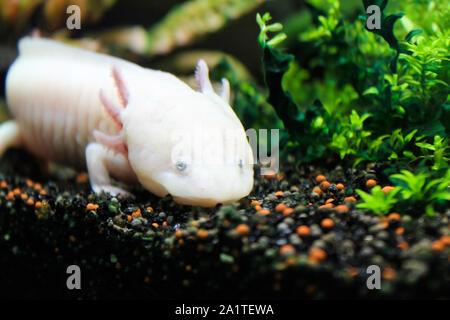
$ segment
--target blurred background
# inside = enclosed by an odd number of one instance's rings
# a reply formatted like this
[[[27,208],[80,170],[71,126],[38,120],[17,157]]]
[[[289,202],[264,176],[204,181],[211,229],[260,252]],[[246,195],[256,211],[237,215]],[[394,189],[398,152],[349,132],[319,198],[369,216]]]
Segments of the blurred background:
[[[224,58],[231,64],[239,79],[251,80],[255,85],[263,85],[261,65],[261,51],[257,44],[259,29],[255,19],[256,13],[270,12],[274,20],[283,22],[289,39],[283,44],[287,47],[301,46],[297,36],[299,32],[313,22],[312,17],[327,10],[327,0],[192,0],[188,1],[174,0],[161,1],[149,0],[0,0],[0,103],[3,107],[1,117],[5,118],[4,81],[7,70],[17,54],[17,40],[24,36],[34,34],[55,39],[81,47],[118,56],[135,62],[150,68],[160,69],[184,76],[187,81],[192,81],[191,75],[197,61],[202,56],[212,69]],[[70,4],[77,4],[81,10],[81,30],[67,30],[66,21],[70,14],[65,12]],[[359,0],[342,2],[341,9],[349,14],[357,15],[362,6]],[[301,54],[301,47],[294,51]]]
[[[355,108],[359,113],[367,111],[378,114],[382,122],[387,116],[376,110],[384,108],[385,103],[379,98],[378,107],[373,95],[369,94],[375,85],[383,83],[384,72],[391,72],[386,69],[395,53],[381,37],[365,30],[363,21],[365,0],[165,0],[0,0],[0,122],[8,117],[5,106],[4,91],[6,72],[17,54],[17,42],[21,37],[32,34],[53,39],[91,50],[121,57],[146,67],[171,72],[195,87],[193,72],[198,59],[202,58],[206,60],[211,70],[211,78],[218,84],[222,76],[230,80],[232,91],[232,105],[246,128],[283,128],[283,124],[267,100],[267,89],[264,85],[261,48],[258,44],[259,27],[256,21],[256,13],[270,12],[273,22],[280,22],[287,37],[277,48],[283,52],[292,54],[295,58],[283,79],[283,86],[290,94],[299,108],[305,111],[319,100],[328,114],[342,122]],[[450,5],[446,1],[406,0],[401,2],[389,0],[385,14],[404,12],[403,18],[392,27],[397,39],[406,39],[411,30],[420,29],[431,47],[436,36],[444,41],[448,33]],[[67,13],[67,7],[74,4],[80,8],[81,29],[69,30],[66,23],[71,14]],[[322,127],[323,119],[319,117],[315,128],[304,129],[309,132],[322,128],[327,137],[334,131]],[[414,70],[406,66],[399,71],[406,76],[413,76]],[[398,120],[403,117],[405,107],[398,109]],[[390,126],[394,128],[406,122],[400,120]],[[415,122],[420,124],[428,118],[424,116]],[[412,90],[415,95],[420,89],[413,86]],[[423,113],[418,109],[407,114]],[[375,121],[373,126],[376,132],[379,127]],[[407,83],[407,77],[400,80]],[[394,119],[391,112],[388,117]]]

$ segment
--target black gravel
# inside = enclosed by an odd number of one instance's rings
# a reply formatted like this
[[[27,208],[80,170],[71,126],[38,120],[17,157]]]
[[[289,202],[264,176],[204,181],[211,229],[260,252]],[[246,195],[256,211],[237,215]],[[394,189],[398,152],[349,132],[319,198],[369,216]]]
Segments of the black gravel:
[[[91,193],[88,182],[79,182],[74,174],[45,174],[31,156],[20,150],[11,150],[0,160],[0,181],[4,181],[0,193],[0,278],[2,297],[43,298],[47,297],[96,299],[101,298],[168,298],[187,297],[194,298],[304,298],[449,298],[449,273],[450,246],[437,250],[431,243],[449,234],[450,208],[431,217],[424,214],[402,215],[401,221],[387,219],[355,208],[355,203],[346,203],[349,212],[338,212],[334,209],[318,208],[332,197],[334,205],[342,205],[345,197],[353,196],[358,200],[355,188],[366,189],[366,179],[374,179],[382,186],[386,185],[374,166],[366,170],[347,169],[338,165],[294,167],[293,163],[285,163],[281,170],[283,178],[267,179],[256,174],[255,188],[250,196],[232,204],[209,209],[176,205],[170,197],[159,199],[137,186],[132,190],[137,199],[115,198],[105,194],[98,196]],[[78,264],[82,271],[82,290],[69,291],[66,287],[66,267]],[[368,265],[378,265],[382,271],[381,290],[369,290],[366,285]],[[323,173],[331,184],[323,195],[311,192],[316,185],[315,176]],[[280,202],[295,210],[288,216],[274,210]],[[249,204],[256,199],[271,213],[263,214]],[[300,236],[295,232],[300,225],[309,226],[309,236]],[[310,257],[313,250],[324,252],[326,257],[318,261]],[[248,225],[249,234],[238,234],[237,225]],[[327,217],[335,223],[332,228],[323,228],[322,222]],[[98,204],[98,209],[87,210],[88,204]],[[36,183],[40,183],[46,195],[36,189]],[[343,190],[337,189],[337,183],[345,184]],[[284,195],[275,195],[275,191],[283,191]]]

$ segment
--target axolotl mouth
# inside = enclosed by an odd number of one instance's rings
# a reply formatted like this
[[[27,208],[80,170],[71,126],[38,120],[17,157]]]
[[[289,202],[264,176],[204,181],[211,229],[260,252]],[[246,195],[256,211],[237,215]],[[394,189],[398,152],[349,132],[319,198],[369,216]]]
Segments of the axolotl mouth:
[[[251,191],[253,187],[253,171],[251,165],[241,168],[235,168],[227,166],[214,170],[207,169],[203,166],[197,170],[191,170],[190,174],[183,176],[173,173],[166,173],[162,175],[160,180],[168,192],[177,203],[185,205],[197,205],[207,207],[213,207],[219,204],[227,204],[240,199],[248,195]]]
[[[228,200],[222,201],[214,199],[200,198],[183,198],[175,196],[173,198],[178,204],[195,206],[200,205],[204,207],[215,207],[216,205],[223,204],[227,204],[237,200],[239,200],[239,198],[232,200]]]

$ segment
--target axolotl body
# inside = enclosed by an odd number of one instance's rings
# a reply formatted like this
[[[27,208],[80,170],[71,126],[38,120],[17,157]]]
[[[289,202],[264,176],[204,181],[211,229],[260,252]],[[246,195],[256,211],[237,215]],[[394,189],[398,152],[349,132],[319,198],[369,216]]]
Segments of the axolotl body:
[[[95,193],[108,192],[114,195],[128,192],[112,184],[110,176],[129,184],[139,182],[149,191],[161,197],[171,194],[176,202],[189,205],[212,206],[237,200],[249,194],[253,186],[253,155],[242,124],[229,104],[230,88],[228,81],[223,78],[221,95],[215,93],[209,79],[207,64],[201,59],[197,65],[196,76],[200,91],[195,90],[171,74],[144,68],[132,63],[115,57],[83,50],[48,39],[26,37],[19,41],[19,55],[8,71],[6,82],[6,96],[9,109],[14,119],[0,125],[0,155],[9,147],[24,147],[39,158],[69,165],[79,168],[87,167],[91,186]],[[214,161],[205,161],[203,152],[191,152],[210,150],[218,155]],[[201,143],[192,148],[194,132],[203,132]],[[233,154],[233,159],[225,161],[225,155]],[[226,148],[230,144],[236,148]]]

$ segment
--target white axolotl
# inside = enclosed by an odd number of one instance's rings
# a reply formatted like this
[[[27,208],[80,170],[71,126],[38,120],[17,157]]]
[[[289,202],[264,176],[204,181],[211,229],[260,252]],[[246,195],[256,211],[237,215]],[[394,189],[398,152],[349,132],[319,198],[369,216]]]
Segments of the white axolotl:
[[[0,125],[0,156],[9,147],[24,147],[39,158],[80,168],[87,167],[91,186],[95,193],[108,192],[114,195],[128,192],[111,184],[110,175],[125,183],[141,183],[147,190],[161,197],[171,194],[176,202],[182,204],[208,206],[235,201],[249,194],[253,186],[253,153],[242,124],[229,104],[230,90],[228,81],[223,79],[221,96],[215,93],[208,76],[208,68],[204,60],[199,61],[196,72],[200,92],[194,90],[176,77],[168,73],[147,69],[121,59],[80,49],[48,39],[26,37],[19,41],[19,55],[8,71],[6,82],[6,96],[9,109],[14,119]],[[205,152],[215,153],[214,161],[205,161]],[[190,139],[197,134],[201,139]]]

